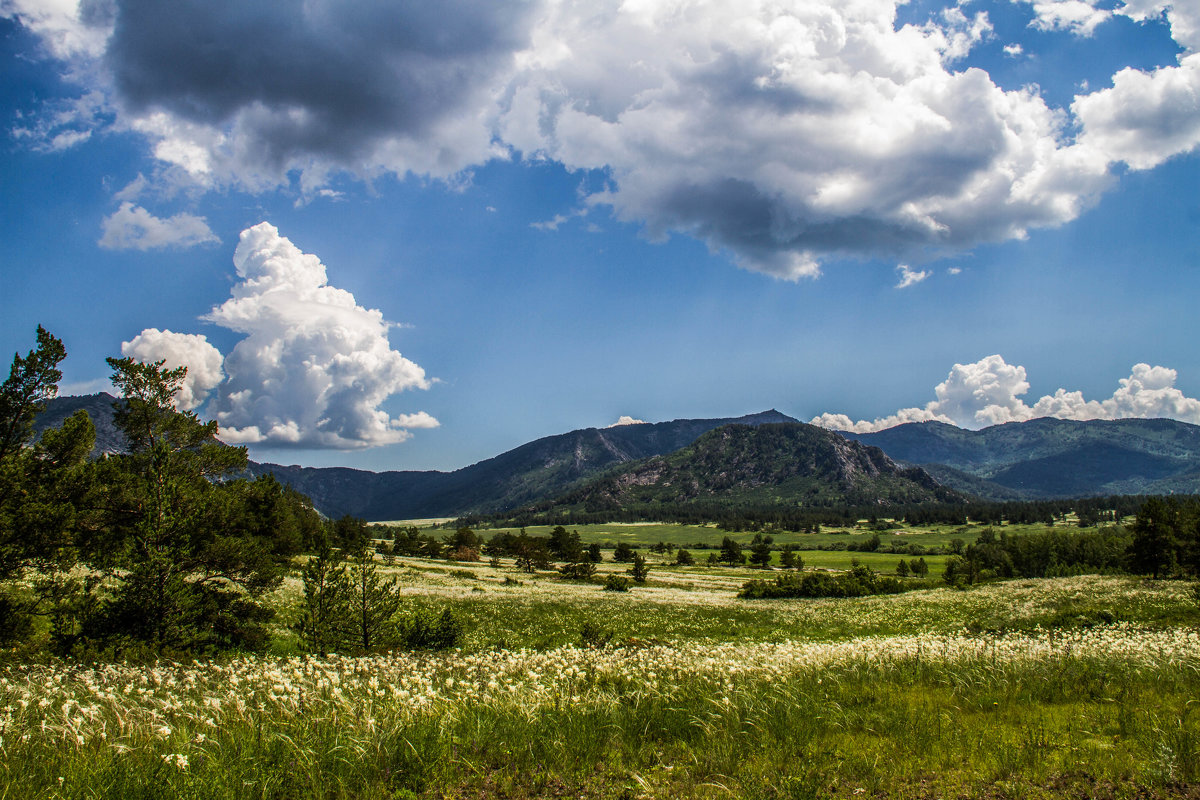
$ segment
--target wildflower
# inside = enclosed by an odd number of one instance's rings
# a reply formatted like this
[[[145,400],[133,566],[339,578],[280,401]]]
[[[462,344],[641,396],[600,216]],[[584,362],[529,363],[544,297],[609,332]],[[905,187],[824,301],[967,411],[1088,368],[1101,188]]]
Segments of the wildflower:
[[[187,769],[189,763],[188,760],[188,755],[176,753],[174,754],[165,754],[161,757],[165,763],[172,764],[182,770]]]

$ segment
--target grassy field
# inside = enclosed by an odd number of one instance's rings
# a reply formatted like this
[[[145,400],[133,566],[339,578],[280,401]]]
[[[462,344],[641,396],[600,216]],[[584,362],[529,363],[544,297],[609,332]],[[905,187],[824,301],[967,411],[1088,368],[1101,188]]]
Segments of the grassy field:
[[[754,532],[722,530],[714,525],[687,525],[663,523],[603,524],[567,526],[569,530],[576,531],[585,544],[598,543],[611,546],[623,542],[644,549],[661,542],[686,549],[700,543],[714,549],[719,547],[723,538],[728,537],[746,545],[756,536]],[[1022,535],[1060,528],[1066,531],[1079,530],[1068,522],[1050,526],[1045,524],[988,526],[976,523],[962,526],[923,526],[911,527],[899,524],[890,531],[878,531],[882,547],[916,545],[928,548],[948,548],[953,540],[958,539],[965,544],[973,543],[985,527],[991,527],[997,534]],[[825,528],[820,533],[769,532],[777,546],[791,544],[802,550],[813,550],[866,542],[874,533],[863,520],[858,526]],[[425,528],[447,520],[404,520],[376,524],[391,526],[415,526]],[[546,537],[551,533],[552,526],[532,526],[525,529],[529,535]],[[501,531],[517,532],[518,528],[481,528],[477,532],[485,539]],[[436,536],[450,532],[442,529],[428,531]]]
[[[400,579],[407,609],[453,607],[465,621],[465,641],[458,651],[313,658],[298,654],[286,628],[303,590],[293,578],[273,598],[281,611],[276,655],[145,666],[69,664],[11,665],[0,669],[0,797],[5,798],[536,798],[942,798],[1200,797],[1200,633],[1200,610],[1191,583],[1094,576],[1002,582],[958,590],[941,587],[860,599],[748,601],[734,595],[756,569],[653,567],[648,582],[624,593],[499,566],[401,558],[385,569]],[[877,555],[813,551],[808,556]],[[625,569],[606,561],[603,572]]]

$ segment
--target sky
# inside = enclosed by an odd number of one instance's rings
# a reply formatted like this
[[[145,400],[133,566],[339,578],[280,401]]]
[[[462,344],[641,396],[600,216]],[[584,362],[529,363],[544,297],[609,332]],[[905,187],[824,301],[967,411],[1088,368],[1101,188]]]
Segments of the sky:
[[[975,428],[1044,416],[1071,418],[1167,417],[1200,424],[1200,155],[1200,0],[984,0],[956,3],[876,0],[416,0],[401,4],[379,0],[0,0],[0,353],[29,351],[40,323],[67,345],[61,394],[110,390],[106,357],[125,355],[189,368],[177,405],[219,422],[222,438],[265,462],[374,469],[457,469],[546,435],[631,421],[731,417],[772,408],[834,429],[863,431],[930,419]]]

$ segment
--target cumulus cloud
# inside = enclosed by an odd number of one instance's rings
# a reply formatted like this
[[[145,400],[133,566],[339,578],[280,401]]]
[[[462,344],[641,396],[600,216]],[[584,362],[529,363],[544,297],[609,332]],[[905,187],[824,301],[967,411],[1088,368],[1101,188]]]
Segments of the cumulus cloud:
[[[458,0],[381,3],[371,0],[180,0],[88,0],[82,3],[0,0],[0,13],[17,19],[48,42],[46,50],[78,67],[69,73],[105,98],[116,127],[142,134],[161,163],[203,187],[237,187],[259,192],[298,182],[302,197],[318,197],[339,172],[370,179],[382,173],[453,177],[493,158],[553,159],[571,169],[603,169],[609,184],[584,198],[586,207],[607,206],[617,219],[640,225],[653,241],[678,233],[702,240],[740,266],[788,280],[817,277],[823,261],[844,257],[881,257],[898,261],[959,251],[1071,221],[1112,183],[1115,162],[1146,169],[1200,142],[1199,67],[1190,60],[1149,73],[1119,72],[1112,87],[1078,97],[1070,110],[1050,108],[1035,88],[1004,91],[982,69],[961,69],[960,60],[993,32],[986,14],[959,3],[922,24],[896,25],[897,1],[651,0],[528,0],[518,3]],[[1194,53],[1200,29],[1194,3],[1130,0],[1115,7],[1085,0],[1034,0],[1028,6],[1037,26],[1085,36],[1116,14],[1144,21],[1166,15],[1177,42]],[[81,140],[92,127],[73,124],[40,139],[62,148]]]
[[[1095,0],[1033,0],[1032,4],[1035,17],[1030,26],[1043,30],[1066,30],[1082,36],[1091,36],[1099,25],[1111,18],[1112,14],[1110,10],[1096,7]]]
[[[906,288],[921,282],[925,280],[933,274],[929,270],[915,271],[911,269],[906,265],[898,265],[897,270],[900,276],[895,288],[900,289]]]
[[[976,428],[1043,417],[1078,420],[1136,418],[1169,418],[1200,425],[1200,400],[1188,397],[1174,386],[1178,375],[1174,369],[1142,363],[1133,366],[1130,377],[1120,379],[1118,388],[1109,399],[1087,401],[1080,392],[1059,388],[1054,394],[1043,396],[1030,407],[1022,399],[1030,387],[1024,366],[1008,365],[1000,355],[992,355],[971,364],[954,364],[946,380],[935,387],[935,399],[924,406],[901,409],[895,414],[869,421],[855,421],[845,414],[825,413],[811,420],[812,424],[832,429],[862,433],[873,432],[909,422],[939,421],[967,428]]]
[[[605,427],[608,428],[612,428],[621,426],[641,424],[647,424],[644,420],[634,418],[627,415],[621,415],[617,421]]]
[[[98,243],[102,248],[118,250],[135,249],[144,251],[169,247],[184,248],[219,242],[218,238],[210,229],[205,218],[183,213],[164,219],[156,217],[145,209],[125,200],[116,212],[103,220],[102,225],[103,234]]]
[[[205,319],[245,335],[224,360],[227,378],[220,387],[214,406],[224,439],[230,443],[350,449],[401,442],[410,437],[410,429],[437,427],[438,421],[425,412],[392,416],[379,407],[389,396],[413,388],[428,388],[432,384],[421,367],[391,348],[387,336],[389,326],[380,311],[361,307],[350,292],[329,286],[325,267],[315,255],[304,253],[265,221],[242,232],[233,258],[239,280],[229,300],[212,310]]]
[[[130,341],[121,343],[121,353],[145,364],[162,360],[167,368],[187,367],[187,371],[183,384],[174,399],[177,409],[187,411],[199,408],[224,378],[222,353],[210,343],[204,335],[184,334],[148,327]]]

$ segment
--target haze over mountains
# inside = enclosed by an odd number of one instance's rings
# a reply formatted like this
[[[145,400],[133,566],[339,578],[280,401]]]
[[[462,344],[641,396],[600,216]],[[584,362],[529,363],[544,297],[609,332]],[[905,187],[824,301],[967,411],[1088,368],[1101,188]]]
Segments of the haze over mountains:
[[[270,473],[311,497],[316,507],[329,516],[352,514],[372,521],[495,513],[562,496],[563,502],[607,506],[628,502],[677,502],[702,497],[748,502],[827,500],[839,495],[850,502],[917,502],[958,497],[957,492],[999,500],[1133,493],[1194,493],[1200,490],[1200,426],[1169,420],[1070,421],[1045,418],[970,431],[939,422],[912,423],[869,434],[835,433],[801,423],[775,410],[736,418],[690,419],[583,429],[540,439],[456,471],[369,471],[344,468],[315,468],[251,462],[251,475]],[[123,443],[111,420],[113,396],[101,394],[54,399],[38,422],[39,429],[57,425],[78,408],[85,408],[97,426],[96,453],[121,451]]]

